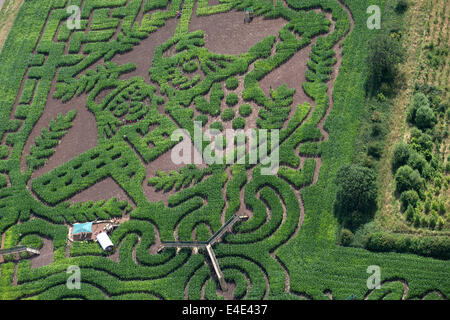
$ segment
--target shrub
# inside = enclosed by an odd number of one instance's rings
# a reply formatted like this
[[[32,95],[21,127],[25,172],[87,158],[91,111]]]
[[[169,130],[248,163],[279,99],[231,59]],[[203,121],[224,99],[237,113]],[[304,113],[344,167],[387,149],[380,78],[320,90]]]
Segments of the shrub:
[[[410,166],[407,165],[400,167],[397,171],[395,175],[396,186],[396,190],[400,193],[409,190],[416,190],[417,192],[421,191],[423,183],[423,179],[421,178],[420,174],[417,170],[413,170]]]
[[[395,147],[394,152],[392,163],[393,170],[395,171],[400,167],[406,164],[409,158],[410,154],[410,148],[407,143],[402,142],[398,142]]]
[[[398,0],[397,5],[396,3],[395,11],[400,14],[403,14],[407,10],[409,5],[407,0]]]
[[[373,170],[368,168],[355,165],[345,165],[338,170],[336,180],[338,187],[336,198],[336,207],[338,214],[338,216],[344,225],[352,225],[352,227],[357,227],[358,223],[368,220],[376,207],[377,188],[376,181],[376,176]]]
[[[400,200],[402,204],[402,210],[404,210],[410,206],[411,206],[414,208],[416,207],[417,203],[419,200],[419,196],[415,190],[410,190],[403,192],[401,195]]]
[[[369,155],[377,159],[379,159],[381,156],[383,149],[383,147],[381,143],[379,142],[373,142],[369,144],[368,149],[368,155]]]
[[[426,106],[422,106],[417,110],[415,118],[415,122],[418,127],[422,129],[430,128],[434,126],[436,122],[436,117],[433,110],[430,107]]]
[[[215,122],[210,125],[211,130],[212,129],[215,129],[221,131],[223,130],[223,126],[222,122],[218,121]]]
[[[246,122],[244,118],[238,117],[233,120],[232,125],[233,129],[237,130],[238,129],[242,129],[246,126],[245,125]]]
[[[430,105],[428,98],[422,92],[418,92],[413,96],[413,100],[411,104],[409,106],[407,110],[407,118],[408,122],[413,123],[415,122],[415,119],[417,110],[423,106],[425,106],[429,107]]]
[[[415,211],[413,206],[412,205],[408,205],[407,209],[405,213],[407,221],[412,222],[414,218],[415,214]]]
[[[407,253],[406,252],[437,258],[446,259],[450,258],[450,238],[446,237],[441,237],[429,236],[421,237],[383,232],[375,232],[368,237],[366,248],[370,250],[379,251],[391,251]]]
[[[250,115],[252,111],[252,107],[248,104],[244,104],[239,107],[239,112],[241,116],[246,117]]]
[[[342,228],[340,240],[341,245],[346,246],[348,246],[353,242],[354,238],[354,234],[349,230],[344,228],[343,230]]]
[[[422,173],[427,164],[427,162],[424,156],[416,151],[414,149],[410,154],[407,163],[412,169],[415,169]]]
[[[226,98],[226,104],[231,107],[236,105],[237,104],[239,99],[237,94],[235,93],[230,93]]]
[[[370,83],[373,89],[380,87],[383,82],[391,83],[397,74],[397,64],[402,61],[403,53],[400,44],[397,40],[392,39],[389,35],[382,33],[370,40],[368,60]]]
[[[195,121],[203,123],[202,124],[202,126],[205,126],[208,121],[208,117],[205,115],[198,115],[195,119]]]
[[[229,121],[233,119],[235,115],[235,111],[232,109],[227,109],[222,112],[222,120],[225,121]]]
[[[226,80],[226,88],[229,90],[233,90],[237,88],[239,84],[237,77],[231,77]]]

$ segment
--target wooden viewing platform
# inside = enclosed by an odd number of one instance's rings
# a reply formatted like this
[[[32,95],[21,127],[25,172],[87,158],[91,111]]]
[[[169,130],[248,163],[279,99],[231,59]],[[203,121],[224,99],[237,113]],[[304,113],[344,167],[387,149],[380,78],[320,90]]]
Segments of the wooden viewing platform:
[[[208,253],[221,287],[222,291],[226,291],[227,287],[220,267],[213,250],[212,245],[221,240],[226,232],[231,232],[234,225],[237,221],[244,220],[248,219],[248,216],[240,216],[236,214],[230,219],[206,242],[188,241],[183,242],[181,241],[167,242],[163,242],[159,248],[158,253],[163,251],[166,248],[175,248],[179,249],[184,248],[193,248],[195,253],[197,253],[199,248],[205,248]]]

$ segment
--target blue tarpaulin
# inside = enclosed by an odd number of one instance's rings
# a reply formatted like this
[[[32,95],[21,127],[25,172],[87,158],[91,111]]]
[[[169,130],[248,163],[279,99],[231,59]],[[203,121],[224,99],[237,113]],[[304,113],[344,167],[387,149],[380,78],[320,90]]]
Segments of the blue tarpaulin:
[[[73,229],[72,234],[76,234],[85,232],[88,233],[92,232],[92,222],[87,222],[89,223],[78,223],[73,225]]]

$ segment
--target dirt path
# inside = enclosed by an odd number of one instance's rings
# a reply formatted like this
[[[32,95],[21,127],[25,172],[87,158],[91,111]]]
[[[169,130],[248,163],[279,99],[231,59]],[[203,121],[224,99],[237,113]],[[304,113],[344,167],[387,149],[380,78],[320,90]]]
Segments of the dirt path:
[[[30,260],[31,264],[31,269],[37,268],[48,265],[52,263],[54,258],[53,245],[53,240],[47,239],[48,238],[43,238],[43,246],[40,250],[40,254],[31,258]]]

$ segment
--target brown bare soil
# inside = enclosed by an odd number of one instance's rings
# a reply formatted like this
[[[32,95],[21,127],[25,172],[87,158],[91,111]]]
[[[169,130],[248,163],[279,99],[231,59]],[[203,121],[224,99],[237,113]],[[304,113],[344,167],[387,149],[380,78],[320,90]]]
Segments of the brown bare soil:
[[[32,257],[30,260],[31,269],[37,268],[51,264],[53,261],[54,254],[53,251],[53,241],[49,239],[45,238],[43,238],[43,246],[40,250],[40,254]]]
[[[279,30],[288,22],[283,19],[270,19],[264,20],[263,17],[255,17],[251,23],[244,23],[244,13],[241,11],[231,11],[231,12],[199,17],[193,14],[189,28],[190,32],[197,30],[203,30],[205,34],[205,46],[212,52],[222,54],[234,55],[244,53],[252,47],[269,35],[277,35]]]
[[[290,88],[295,88],[296,91],[293,97],[293,106],[295,107],[299,104],[306,102],[313,103],[313,99],[306,95],[302,87],[302,83],[306,81],[306,74],[307,66],[306,64],[309,58],[312,48],[312,43],[296,53],[291,59],[264,77],[259,83],[260,86],[267,96],[269,96],[269,89],[271,88],[275,89],[285,83]]]
[[[165,42],[173,36],[176,27],[179,21],[175,19],[168,19],[165,24],[165,26],[152,33],[131,51],[121,55],[117,55],[111,60],[120,65],[130,63],[136,64],[136,70],[134,71],[120,76],[119,79],[128,79],[137,76],[139,76],[149,82],[149,69],[151,68],[155,49],[161,44]]]
[[[87,95],[83,95],[79,97],[75,97],[67,103],[63,103],[59,100],[52,98],[52,90],[44,111],[41,117],[37,122],[28,138],[24,148],[24,152],[22,153],[21,166],[23,172],[26,168],[26,156],[29,154],[31,146],[35,144],[35,140],[37,136],[41,135],[42,129],[49,126],[51,120],[55,119],[58,114],[65,114],[71,110],[76,109],[77,113],[72,126],[61,140],[59,145],[55,149],[55,153],[49,158],[47,163],[42,167],[34,171],[31,178],[33,179],[42,175],[61,165],[97,145],[97,126],[95,116],[87,109],[86,104]]]
[[[79,202],[85,202],[91,200],[95,202],[106,199],[115,198],[120,201],[127,201],[133,205],[132,201],[129,197],[117,183],[111,178],[107,178],[98,182],[89,188],[82,191],[71,198],[66,200],[72,204]]]

